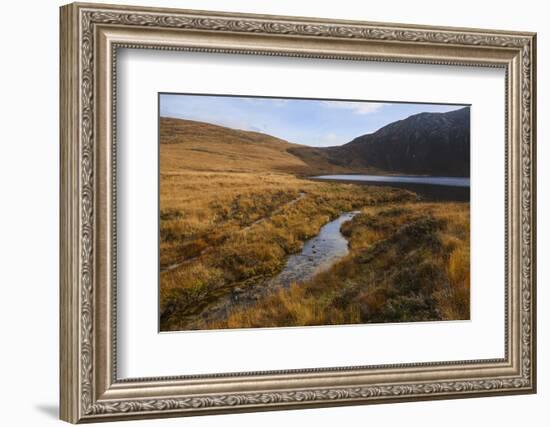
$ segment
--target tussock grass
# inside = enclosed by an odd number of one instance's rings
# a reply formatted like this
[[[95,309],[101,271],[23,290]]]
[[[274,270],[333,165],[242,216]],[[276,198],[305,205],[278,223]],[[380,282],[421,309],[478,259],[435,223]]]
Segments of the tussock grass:
[[[281,271],[288,255],[299,252],[304,242],[317,234],[322,226],[342,213],[365,207],[416,199],[415,194],[402,190],[387,188],[313,182],[285,174],[261,173],[186,172],[161,179],[161,221],[160,225],[161,247],[161,330],[179,329],[200,324],[199,313],[234,289],[272,277]],[[179,199],[173,195],[185,195]]]
[[[469,319],[469,205],[464,203],[406,203],[392,208],[364,208],[362,214],[342,226],[342,231],[350,240],[351,252],[346,258],[309,282],[293,284],[290,288],[271,295],[244,309],[237,309],[224,320],[214,322],[205,326],[213,328],[225,328],[271,326],[293,326],[443,320]]]

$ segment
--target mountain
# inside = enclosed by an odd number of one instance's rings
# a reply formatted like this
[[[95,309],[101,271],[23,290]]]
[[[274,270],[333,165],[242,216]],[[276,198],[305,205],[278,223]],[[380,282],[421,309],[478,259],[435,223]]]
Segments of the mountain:
[[[466,107],[446,113],[420,113],[392,123],[373,133],[360,136],[348,143],[338,147],[330,147],[322,149],[314,149],[298,147],[290,148],[293,154],[305,160],[312,158],[312,150],[327,158],[329,163],[355,171],[369,169],[380,172],[448,176],[470,176],[470,108]]]
[[[338,159],[346,166],[371,166],[390,172],[397,172],[401,173],[455,176],[470,176],[470,108],[466,107],[461,109],[445,113],[420,113],[390,124],[371,134],[360,136],[349,143],[331,150],[331,157]]]
[[[388,173],[445,176],[470,176],[470,108],[466,107],[446,113],[420,113],[387,125],[373,133],[359,136],[343,146],[321,148],[294,144],[276,137],[258,132],[239,130],[197,121],[160,117],[161,171],[187,169],[198,170],[254,171],[263,170],[286,172],[302,175],[334,173]]]

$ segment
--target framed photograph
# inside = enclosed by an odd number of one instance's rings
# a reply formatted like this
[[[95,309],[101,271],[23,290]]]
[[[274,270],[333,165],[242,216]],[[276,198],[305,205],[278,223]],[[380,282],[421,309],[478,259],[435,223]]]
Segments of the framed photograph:
[[[535,34],[531,33],[87,4],[73,4],[61,7],[61,333],[61,418],[72,423],[221,413],[529,393],[536,392],[536,331]]]

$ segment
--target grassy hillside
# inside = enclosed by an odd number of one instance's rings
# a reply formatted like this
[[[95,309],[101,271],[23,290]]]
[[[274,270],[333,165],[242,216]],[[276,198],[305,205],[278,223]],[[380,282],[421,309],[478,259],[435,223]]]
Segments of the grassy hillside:
[[[348,173],[354,171],[366,171],[365,167],[352,169],[333,164],[327,156],[316,149],[289,142],[263,133],[239,130],[206,123],[180,119],[161,117],[160,122],[160,133],[162,173],[185,171],[210,171],[255,172],[264,171],[289,173],[299,175],[313,175],[325,173]]]

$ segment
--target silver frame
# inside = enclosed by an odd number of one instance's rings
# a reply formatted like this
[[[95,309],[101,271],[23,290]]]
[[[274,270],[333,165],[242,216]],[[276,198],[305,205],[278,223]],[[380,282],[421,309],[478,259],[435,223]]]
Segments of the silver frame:
[[[533,33],[345,21],[76,3],[61,7],[61,79],[60,90],[61,180],[60,351],[61,419],[74,423],[82,422],[296,408],[527,393],[536,391],[535,278],[536,257],[535,114],[535,65],[536,37]],[[240,373],[161,378],[116,379],[116,61],[118,48],[182,50],[234,54],[269,55],[351,60],[498,67],[506,69],[506,177],[506,262],[505,355],[503,359]]]

